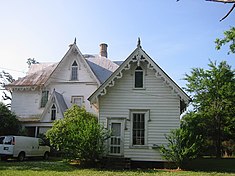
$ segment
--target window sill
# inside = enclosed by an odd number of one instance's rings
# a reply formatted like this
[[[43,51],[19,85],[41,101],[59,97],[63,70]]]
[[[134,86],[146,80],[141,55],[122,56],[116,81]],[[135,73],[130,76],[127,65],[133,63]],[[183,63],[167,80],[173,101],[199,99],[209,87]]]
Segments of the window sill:
[[[133,90],[147,90],[144,88],[133,88]]]
[[[133,146],[129,146],[130,149],[149,149],[149,146],[145,145],[137,145]]]

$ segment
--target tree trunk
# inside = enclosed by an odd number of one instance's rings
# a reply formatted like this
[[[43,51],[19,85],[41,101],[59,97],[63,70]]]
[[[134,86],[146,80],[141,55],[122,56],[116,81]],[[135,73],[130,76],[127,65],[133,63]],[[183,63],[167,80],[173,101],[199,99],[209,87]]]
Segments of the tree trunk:
[[[220,115],[217,114],[215,118],[217,122],[216,131],[216,140],[215,138],[216,142],[215,140],[216,148],[216,158],[221,158],[222,154],[221,139],[221,119]]]

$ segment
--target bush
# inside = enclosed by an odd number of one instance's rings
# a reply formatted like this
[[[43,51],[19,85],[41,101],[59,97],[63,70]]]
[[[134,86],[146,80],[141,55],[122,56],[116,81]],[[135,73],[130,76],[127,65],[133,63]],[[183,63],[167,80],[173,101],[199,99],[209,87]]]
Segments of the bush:
[[[169,143],[165,146],[163,145],[158,147],[158,148],[163,156],[163,158],[169,161],[173,161],[176,165],[178,168],[182,168],[184,164],[188,161],[192,159],[197,158],[199,152],[201,140],[202,139],[198,136],[192,141],[184,134],[186,134],[184,130],[182,129],[175,129],[177,130],[172,130],[171,133],[165,138],[167,139]]]
[[[64,119],[59,120],[55,121],[52,128],[47,131],[46,135],[50,140],[51,145],[55,147],[58,150],[60,150],[66,154],[65,158],[74,159],[78,159],[84,163],[93,163],[101,157],[104,151],[104,142],[108,134],[102,126],[98,122],[97,117],[92,114],[88,112],[83,108],[79,108],[79,107],[75,105],[68,109],[65,113]]]
[[[4,105],[1,101],[0,103],[0,132],[0,136],[5,135],[19,135],[21,132],[21,126],[20,122],[16,117],[16,115],[9,110],[6,105]]]

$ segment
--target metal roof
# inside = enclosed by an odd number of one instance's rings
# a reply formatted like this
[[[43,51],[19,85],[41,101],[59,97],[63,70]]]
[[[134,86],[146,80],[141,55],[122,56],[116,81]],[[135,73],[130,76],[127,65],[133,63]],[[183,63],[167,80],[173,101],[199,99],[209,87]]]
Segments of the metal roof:
[[[54,96],[57,100],[57,102],[62,114],[68,109],[68,107],[66,103],[65,102],[63,95],[59,93],[54,90],[53,94]]]
[[[56,68],[58,64],[59,63],[40,63],[38,64],[32,64],[26,76],[22,78],[20,78],[12,83],[8,84],[7,87],[24,86],[40,86],[45,84],[48,79],[49,79],[52,73]],[[87,58],[85,58],[89,66],[97,78],[100,82],[102,84],[119,66],[112,61],[107,58],[96,55],[83,55]]]
[[[97,77],[101,84],[105,82],[113,72],[96,64],[88,60],[86,60],[88,64],[92,70],[96,77]]]
[[[33,67],[33,69],[29,69],[29,71],[27,75],[25,77],[21,78],[20,78],[12,83],[11,83],[7,85],[8,87],[17,86],[37,86],[42,85],[46,82],[53,71],[56,67],[57,63],[53,63],[55,64],[48,64],[47,66],[44,64],[38,64],[32,65]]]

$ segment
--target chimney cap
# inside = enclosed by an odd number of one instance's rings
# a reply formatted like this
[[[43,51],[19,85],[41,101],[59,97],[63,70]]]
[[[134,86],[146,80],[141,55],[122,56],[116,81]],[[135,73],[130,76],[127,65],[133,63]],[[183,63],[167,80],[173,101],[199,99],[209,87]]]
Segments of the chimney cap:
[[[98,46],[104,46],[108,47],[108,44],[104,43],[102,43]]]

